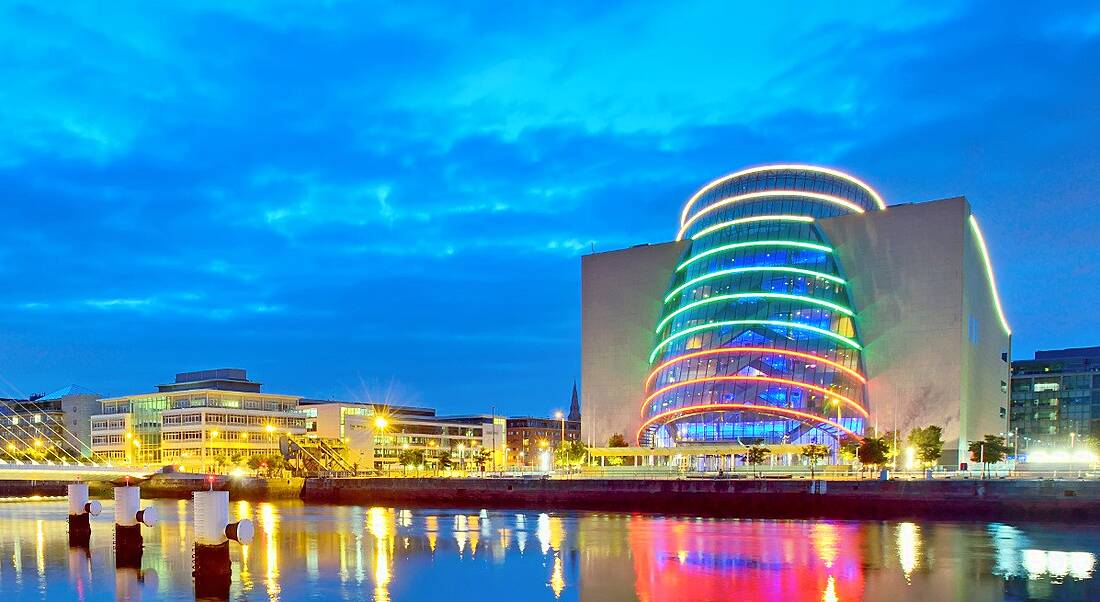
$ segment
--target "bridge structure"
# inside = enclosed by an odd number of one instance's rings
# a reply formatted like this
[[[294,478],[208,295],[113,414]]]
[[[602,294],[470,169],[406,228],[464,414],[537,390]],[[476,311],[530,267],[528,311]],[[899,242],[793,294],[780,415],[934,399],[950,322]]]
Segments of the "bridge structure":
[[[118,465],[92,449],[88,440],[79,436],[66,426],[64,406],[59,402],[58,393],[74,391],[75,386],[46,396],[24,398],[21,393],[16,397],[0,397],[0,481],[112,481],[127,477],[140,478],[148,477],[159,467]]]
[[[118,466],[88,462],[81,463],[63,461],[59,462],[47,461],[41,463],[0,460],[0,481],[113,481],[127,477],[143,479],[153,474],[156,469],[151,467],[129,466]]]

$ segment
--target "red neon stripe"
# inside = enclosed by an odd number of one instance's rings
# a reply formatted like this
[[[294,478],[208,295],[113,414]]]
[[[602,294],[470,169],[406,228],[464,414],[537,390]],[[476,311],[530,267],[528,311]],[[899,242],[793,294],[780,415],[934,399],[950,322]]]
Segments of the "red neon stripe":
[[[808,353],[762,347],[726,347],[701,351],[688,354],[671,359],[653,369],[646,380],[643,389],[647,389],[659,371],[679,361],[707,355],[729,352],[754,352],[794,356],[826,364],[849,374],[865,384],[867,379],[857,371],[822,357]]]
[[[645,421],[636,433],[636,439],[640,446],[642,433],[654,423],[664,418],[678,414],[684,414],[688,415],[715,411],[734,410],[750,410],[765,413],[774,413],[803,418],[831,426],[858,440],[863,440],[861,436],[837,423],[823,417],[800,411],[772,406],[766,406],[746,404],[712,404],[706,405],[691,406],[667,411],[657,415]]]
[[[643,403],[641,410],[644,416],[646,406],[657,396],[672,389],[692,384],[711,381],[727,382],[736,381],[761,381],[807,388],[841,400],[854,408],[865,417],[869,417],[869,413],[859,404],[848,398],[818,386],[782,378],[763,376],[717,376],[692,379],[668,385],[652,393]]]

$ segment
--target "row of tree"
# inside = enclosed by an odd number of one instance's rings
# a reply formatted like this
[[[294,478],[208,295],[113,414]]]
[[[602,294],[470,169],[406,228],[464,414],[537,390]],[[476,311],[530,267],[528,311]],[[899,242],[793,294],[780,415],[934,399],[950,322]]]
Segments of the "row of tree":
[[[402,450],[398,456],[398,463],[406,472],[411,468],[418,469],[427,465],[427,458],[424,450]],[[484,471],[492,461],[492,451],[485,449],[481,449],[464,458],[474,463],[479,470]],[[434,468],[443,471],[451,469],[458,463],[453,452],[444,452],[436,461]]]
[[[280,454],[262,455],[245,455],[238,453],[228,455],[219,455],[209,459],[222,472],[228,469],[239,467],[246,467],[256,475],[273,476],[280,475],[291,467],[287,460]]]
[[[840,457],[852,464],[858,460],[861,465],[868,468],[882,467],[892,462],[899,452],[899,443],[903,439],[894,432],[888,432],[878,436],[869,436],[862,439],[845,438],[840,441]],[[932,466],[939,460],[943,450],[942,427],[933,425],[921,428],[914,428],[905,439],[914,449],[915,459],[923,466]],[[829,447],[823,444],[813,443],[800,447],[799,455],[807,460],[811,468],[811,475],[814,475],[816,465],[832,453]],[[755,475],[759,465],[763,464],[772,453],[770,449],[761,445],[749,446],[744,454],[737,454],[746,464],[753,466]],[[986,452],[986,462],[996,462],[1004,458],[989,454],[998,450],[991,442],[998,438],[1003,446],[1003,438],[988,435],[984,443],[988,448]],[[613,434],[608,441],[608,447],[628,447],[627,443],[621,434]],[[970,447],[972,451],[984,442],[977,442]],[[623,460],[617,458],[619,465]]]

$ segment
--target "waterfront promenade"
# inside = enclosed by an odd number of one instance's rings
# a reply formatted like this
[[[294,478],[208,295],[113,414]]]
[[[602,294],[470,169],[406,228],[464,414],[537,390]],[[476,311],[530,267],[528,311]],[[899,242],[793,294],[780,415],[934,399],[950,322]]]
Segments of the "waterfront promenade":
[[[691,514],[722,517],[880,519],[905,518],[1100,521],[1100,481],[999,479],[987,480],[779,480],[761,479],[727,480],[708,479],[660,480],[598,479],[501,479],[373,478],[369,479],[308,479],[300,495],[305,502],[326,503],[386,504],[501,508],[507,507]]]
[[[563,509],[755,518],[918,519],[1050,520],[1100,522],[1100,481],[1060,479],[875,480],[839,479],[681,479],[421,478],[403,477],[276,479],[215,477],[212,488],[229,491],[234,500],[263,501],[298,498],[308,503],[327,503],[421,507],[516,508],[550,511]],[[192,492],[212,486],[203,478],[166,478],[159,476],[141,483],[143,498],[189,499]],[[0,497],[53,496],[64,494],[65,481],[0,482]],[[92,483],[91,492],[94,497],[110,498],[110,483]]]

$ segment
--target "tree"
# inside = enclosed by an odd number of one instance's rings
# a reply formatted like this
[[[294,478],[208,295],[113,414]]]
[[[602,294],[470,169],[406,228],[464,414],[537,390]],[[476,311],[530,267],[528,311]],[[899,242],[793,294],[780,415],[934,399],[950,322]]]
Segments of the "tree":
[[[583,464],[587,458],[588,453],[587,448],[584,443],[578,440],[574,440],[563,443],[557,450],[558,462],[562,466],[574,466]]]
[[[402,465],[403,469],[403,472],[407,472],[407,468],[410,466],[415,466],[419,464],[417,456],[417,451],[405,449],[401,451],[398,456],[398,463]],[[422,457],[422,452],[420,452],[420,453]]]
[[[882,464],[891,464],[897,466],[896,458],[900,455],[899,442],[904,441],[904,437],[895,430],[884,432],[880,438],[886,446],[886,461]]]
[[[890,448],[890,444],[885,437],[878,438],[874,437],[865,437],[859,445],[857,452],[857,456],[861,464],[870,467],[881,467],[887,463]]]
[[[218,467],[219,471],[223,470],[229,459],[224,455],[219,455],[214,458],[215,463]]]
[[[266,464],[266,471],[268,476],[278,473],[281,475],[286,466],[286,462],[282,455],[278,454],[274,454],[264,458],[264,464]]]
[[[247,462],[247,467],[255,473],[259,471],[261,467],[264,463],[264,459],[262,456],[254,455],[249,455]]]
[[[860,441],[850,436],[843,436],[840,441],[839,446],[839,455],[844,461],[853,465],[858,458],[858,450],[860,445]]]
[[[474,459],[479,471],[483,471],[486,469],[486,465],[492,460],[492,452],[487,449],[482,449],[475,455]]]
[[[440,470],[447,470],[451,469],[454,463],[453,458],[450,451],[446,452],[442,452],[438,462],[438,466]]]
[[[621,433],[615,433],[610,436],[606,445],[611,448],[625,448],[630,446]],[[613,456],[607,459],[607,463],[613,466],[619,466],[624,464],[624,458],[621,456]]]
[[[975,462],[981,462],[983,465],[983,476],[989,464],[1003,461],[1007,456],[1010,450],[1006,444],[1004,437],[996,435],[985,435],[984,440],[971,442],[968,447],[971,455],[971,460]]]
[[[942,437],[942,428],[936,425],[932,425],[922,428],[914,428],[910,433],[908,437],[908,442],[916,449],[916,457],[923,466],[927,467],[935,464],[941,456],[944,443]]]
[[[817,462],[829,456],[831,452],[830,448],[824,444],[812,443],[803,446],[800,451],[800,455],[804,457],[810,462],[811,472],[811,478],[815,478],[815,466]]]
[[[757,445],[752,445],[744,455],[745,461],[753,467],[754,476],[758,476],[758,472],[757,467],[764,462],[767,457],[771,454],[771,450],[765,447]]]

